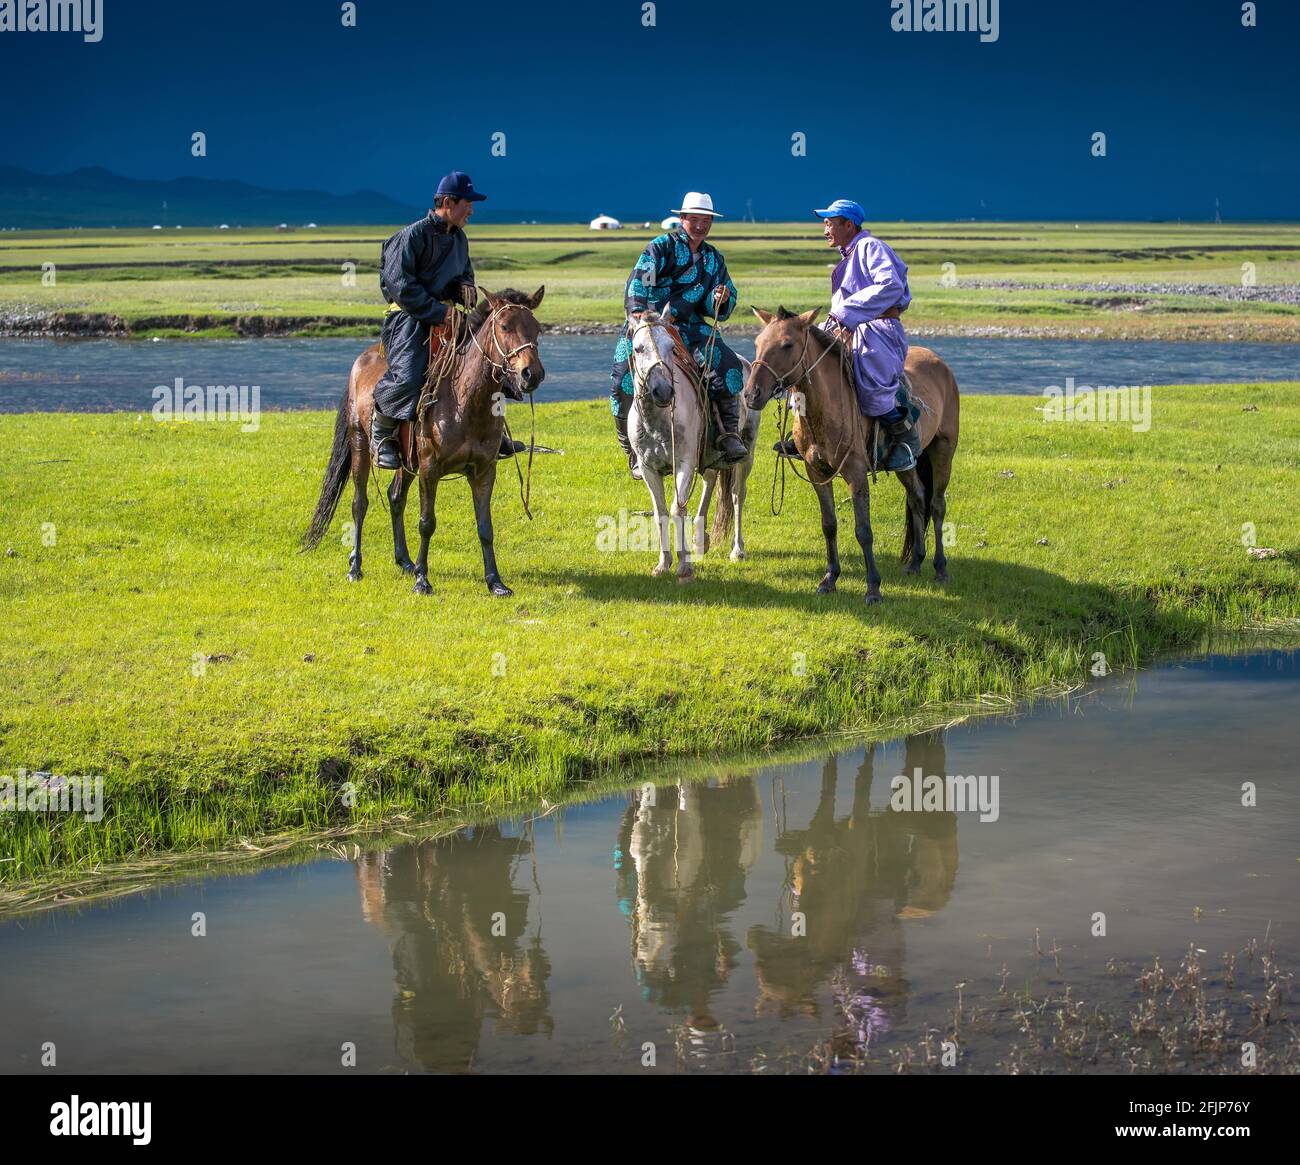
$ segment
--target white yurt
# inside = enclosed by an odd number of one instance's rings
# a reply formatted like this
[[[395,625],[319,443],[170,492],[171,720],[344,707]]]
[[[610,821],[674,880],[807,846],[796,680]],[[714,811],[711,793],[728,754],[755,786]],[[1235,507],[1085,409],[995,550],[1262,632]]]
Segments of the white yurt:
[[[595,230],[605,230],[622,229],[622,224],[619,220],[607,215],[602,214],[590,221],[590,229]]]
[[[662,229],[666,231],[676,230],[681,224],[680,218],[674,215],[666,218],[660,224]]]

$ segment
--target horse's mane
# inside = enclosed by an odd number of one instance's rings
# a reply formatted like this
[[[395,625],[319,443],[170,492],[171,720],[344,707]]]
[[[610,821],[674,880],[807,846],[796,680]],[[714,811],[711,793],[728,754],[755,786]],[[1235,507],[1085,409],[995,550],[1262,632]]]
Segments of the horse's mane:
[[[486,299],[481,299],[470,312],[467,318],[468,327],[473,332],[477,332],[487,318],[490,310]],[[531,295],[512,288],[507,288],[499,292],[494,292],[493,296],[495,300],[526,306],[530,301]]]
[[[854,383],[855,375],[851,348],[842,342],[838,337],[814,324],[808,324],[807,329],[836,352],[840,361],[843,373],[847,377],[850,384]],[[776,319],[781,320],[786,320],[797,317],[799,313],[792,312],[779,305]]]

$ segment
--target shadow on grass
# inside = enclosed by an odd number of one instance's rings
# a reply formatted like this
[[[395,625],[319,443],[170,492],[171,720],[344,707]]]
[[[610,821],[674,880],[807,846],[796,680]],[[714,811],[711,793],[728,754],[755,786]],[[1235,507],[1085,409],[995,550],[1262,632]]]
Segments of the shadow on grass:
[[[992,627],[1003,627],[1071,639],[1090,639],[1129,627],[1145,651],[1176,645],[1207,630],[1204,619],[1157,604],[1141,591],[1072,581],[1048,570],[989,559],[950,561],[950,582],[937,584],[928,560],[919,576],[904,576],[898,563],[882,563],[882,604],[865,605],[865,571],[858,563],[846,564],[834,595],[816,595],[820,563],[800,587],[792,570],[790,586],[743,577],[710,575],[706,557],[693,584],[683,587],[672,575],[655,579],[644,570],[592,571],[577,566],[529,572],[539,582],[577,587],[584,597],[612,603],[643,602],[672,606],[721,603],[751,611],[788,610],[812,614],[825,611],[856,612],[864,624],[897,627],[923,640],[947,637],[996,640]]]

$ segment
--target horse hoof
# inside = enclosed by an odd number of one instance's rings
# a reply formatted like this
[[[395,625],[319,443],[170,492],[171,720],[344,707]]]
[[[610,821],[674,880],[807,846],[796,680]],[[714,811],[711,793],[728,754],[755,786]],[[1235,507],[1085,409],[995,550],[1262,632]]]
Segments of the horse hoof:
[[[908,564],[903,570],[903,575],[915,575],[919,574],[919,565]]]
[[[936,570],[936,582],[943,584],[949,582],[949,575],[946,570],[940,569],[942,570]]]
[[[349,571],[347,576],[347,580],[352,583],[360,582],[363,577],[362,571],[358,569],[354,569]]]
[[[489,592],[496,597],[508,597],[514,594],[513,590],[498,580],[488,584]]]
[[[414,587],[415,594],[426,595],[431,595],[433,590],[427,578],[417,577]]]
[[[676,577],[679,584],[690,584],[696,581],[696,577],[693,571],[688,573],[680,574]]]
[[[651,572],[652,577],[658,578],[664,576],[670,568],[662,565],[657,565]]]
[[[416,574],[416,568],[414,563],[408,559],[395,561],[397,566],[403,573]]]
[[[878,589],[875,590],[868,590],[865,597],[865,603],[868,605],[878,604],[883,600]]]

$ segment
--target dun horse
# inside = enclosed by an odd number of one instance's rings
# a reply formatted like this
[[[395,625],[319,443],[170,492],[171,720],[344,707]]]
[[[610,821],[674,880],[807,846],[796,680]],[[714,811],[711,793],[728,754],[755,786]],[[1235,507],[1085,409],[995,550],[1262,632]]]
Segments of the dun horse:
[[[828,567],[816,591],[833,593],[840,571],[833,483],[836,475],[843,477],[851,490],[856,536],[863,552],[868,573],[867,604],[880,602],[880,576],[873,553],[869,508],[869,440],[875,440],[874,426],[858,409],[849,350],[831,335],[813,326],[818,308],[798,315],[781,308],[776,314],[754,309],[765,326],[756,339],[756,354],[745,388],[745,403],[757,412],[781,389],[799,389],[803,398],[795,413],[793,436],[819,501]],[[959,433],[959,393],[951,368],[928,348],[912,346],[904,366],[915,396],[924,404],[919,423],[923,451],[915,468],[897,474],[908,496],[902,557],[906,573],[917,574],[925,555],[927,526],[932,522],[935,530],[934,568],[939,583],[949,579],[942,536],[948,484]]]
[[[407,546],[403,516],[413,473],[398,469],[389,489],[396,566],[415,575],[416,593],[432,594],[428,578],[428,547],[436,526],[435,505],[437,485],[443,477],[464,474],[470,485],[488,589],[495,596],[513,594],[500,577],[494,553],[491,502],[504,420],[503,398],[520,402],[540,385],[545,374],[537,346],[539,327],[533,313],[543,300],[544,287],[529,296],[510,289],[496,295],[480,288],[483,297],[465,322],[464,356],[433,390],[434,399],[416,422],[417,473],[420,487],[419,552],[413,564]],[[353,542],[348,579],[354,582],[362,580],[362,529],[368,506],[367,483],[371,465],[370,436],[374,386],[387,367],[379,345],[372,345],[355,361],[337,413],[333,447],[316,510],[303,543],[306,550],[318,545],[327,530],[349,474],[353,481]]]
[[[639,320],[629,320],[630,365],[635,385],[628,426],[629,436],[651,497],[660,543],[660,559],[651,572],[657,578],[672,568],[672,546],[668,518],[671,513],[678,551],[678,582],[687,584],[695,579],[691,553],[704,554],[711,540],[721,542],[734,522],[732,562],[745,558],[742,524],[742,513],[760,415],[741,406],[740,437],[750,451],[746,459],[731,465],[722,464],[719,452],[708,445],[705,412],[707,394],[682,364],[691,359],[675,343],[669,328],[658,314],[648,310]],[[704,486],[691,540],[686,537],[686,508],[697,470],[703,474]],[[704,533],[715,484],[720,490],[718,509],[711,535]],[[674,497],[670,508],[665,503],[664,476],[673,481]]]

